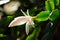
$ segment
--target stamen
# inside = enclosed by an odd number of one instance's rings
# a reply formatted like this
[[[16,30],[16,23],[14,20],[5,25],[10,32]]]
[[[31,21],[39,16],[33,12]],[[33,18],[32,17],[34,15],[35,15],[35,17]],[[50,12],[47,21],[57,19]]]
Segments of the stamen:
[[[27,8],[27,14],[29,17],[29,10]]]
[[[26,13],[22,11],[22,8],[21,11],[26,17],[28,15],[24,14]]]

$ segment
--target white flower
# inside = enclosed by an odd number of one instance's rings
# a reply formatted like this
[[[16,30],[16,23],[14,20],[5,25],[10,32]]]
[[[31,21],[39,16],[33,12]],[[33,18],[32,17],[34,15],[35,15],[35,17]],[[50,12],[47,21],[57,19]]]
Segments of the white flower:
[[[13,13],[19,9],[17,8],[21,5],[20,4],[18,1],[13,1],[5,5],[4,6],[4,10],[6,13],[6,14],[10,15],[15,14]]]
[[[4,4],[10,1],[11,0],[0,0],[0,5]]]
[[[25,14],[21,9],[21,12],[25,15],[23,16],[17,17],[10,23],[9,27],[11,27],[19,25],[23,25],[25,22],[26,24],[25,28],[26,26],[26,33],[28,36],[29,30],[29,26],[31,25],[34,29],[34,23],[31,16],[30,17],[29,13],[27,9],[27,14]]]

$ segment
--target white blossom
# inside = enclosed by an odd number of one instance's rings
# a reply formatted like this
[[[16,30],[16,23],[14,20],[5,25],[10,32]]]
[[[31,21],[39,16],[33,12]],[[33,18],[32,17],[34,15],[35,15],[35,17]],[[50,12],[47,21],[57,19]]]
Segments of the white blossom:
[[[17,1],[11,1],[11,2],[5,5],[4,6],[4,10],[8,15],[12,15],[15,11],[17,11],[20,5],[21,4]]]
[[[0,5],[4,4],[10,1],[11,0],[0,0]]]
[[[29,32],[29,28],[31,25],[34,29],[34,23],[31,16],[30,17],[29,13],[27,9],[27,14],[25,14],[21,9],[21,11],[24,15],[25,16],[20,16],[15,18],[9,25],[9,27],[13,27],[19,25],[24,25],[22,24],[26,23],[25,29],[26,31],[27,36]]]

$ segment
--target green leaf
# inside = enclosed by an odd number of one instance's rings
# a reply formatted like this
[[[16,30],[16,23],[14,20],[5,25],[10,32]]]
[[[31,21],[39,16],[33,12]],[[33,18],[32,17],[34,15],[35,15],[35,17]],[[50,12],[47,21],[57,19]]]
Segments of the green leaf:
[[[53,10],[52,14],[49,19],[53,21],[59,16],[59,11],[60,10],[57,9]]]
[[[29,35],[31,36],[28,36],[26,40],[35,40],[37,39],[32,36],[34,35]]]
[[[54,0],[50,0],[48,1],[54,2]]]
[[[50,5],[48,1],[45,1],[45,7],[47,11],[51,11],[51,9]]]
[[[54,7],[54,2],[51,1],[49,2],[52,10],[54,10],[55,6]]]
[[[45,6],[46,10],[52,12],[50,11],[54,10],[55,6],[54,5],[54,0],[50,1],[52,0],[48,1],[45,1]]]
[[[55,8],[54,4],[54,0],[49,0],[50,5],[52,10]]]
[[[36,20],[39,21],[44,21],[48,20],[48,17],[50,13],[48,12],[50,11],[43,11],[41,12],[37,15],[37,16]]]
[[[54,0],[56,6],[60,5],[59,4],[59,0]]]

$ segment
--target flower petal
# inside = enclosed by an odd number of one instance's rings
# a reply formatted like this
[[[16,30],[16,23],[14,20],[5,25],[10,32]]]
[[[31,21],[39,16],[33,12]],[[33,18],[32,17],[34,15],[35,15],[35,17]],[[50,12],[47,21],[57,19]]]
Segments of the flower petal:
[[[30,24],[33,28],[35,28],[34,23],[31,19]]]
[[[24,16],[20,16],[22,17],[17,17],[10,23],[9,27],[11,27],[24,24],[25,22],[26,24],[26,17]]]
[[[4,4],[10,1],[11,0],[1,0],[0,3],[0,5]]]
[[[30,25],[28,21],[26,24],[26,30],[25,28],[26,31],[27,36],[29,32],[29,25]]]
[[[22,8],[21,11],[25,17],[26,16],[28,15],[24,14],[26,13],[22,11]]]
[[[27,15],[30,16],[29,14],[29,10],[27,8]]]

